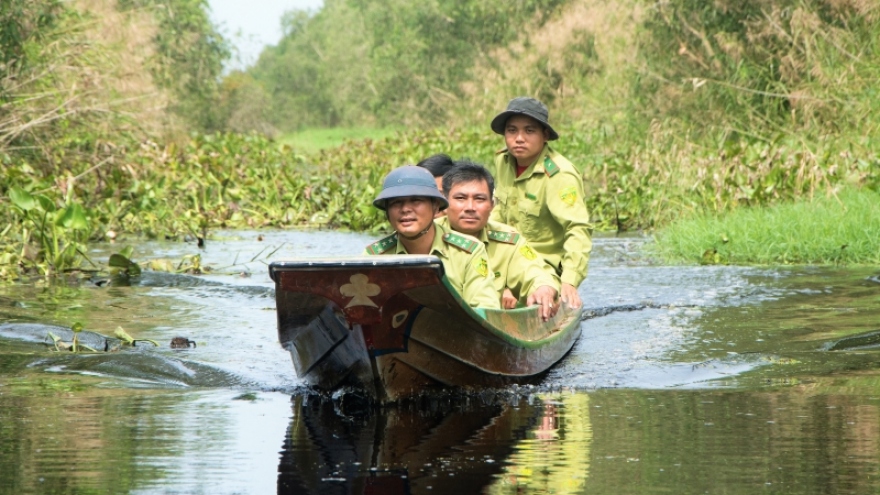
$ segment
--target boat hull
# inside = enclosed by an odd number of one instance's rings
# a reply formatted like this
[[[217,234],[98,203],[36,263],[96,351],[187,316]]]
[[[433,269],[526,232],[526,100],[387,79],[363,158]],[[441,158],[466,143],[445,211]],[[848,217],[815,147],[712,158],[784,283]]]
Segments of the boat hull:
[[[580,333],[580,312],[565,308],[548,322],[541,321],[536,307],[506,311],[471,309],[448,284],[439,258],[431,256],[381,256],[373,257],[275,262],[270,265],[270,273],[276,284],[279,342],[290,353],[296,373],[310,385],[327,390],[348,386],[361,389],[379,402],[394,402],[440,388],[452,387],[474,389],[535,381],[570,350]]]

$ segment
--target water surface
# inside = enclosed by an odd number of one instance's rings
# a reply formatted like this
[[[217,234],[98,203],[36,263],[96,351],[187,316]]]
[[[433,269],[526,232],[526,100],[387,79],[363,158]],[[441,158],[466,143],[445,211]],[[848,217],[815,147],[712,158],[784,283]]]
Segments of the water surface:
[[[880,452],[880,382],[876,368],[880,339],[880,268],[833,268],[665,267],[645,261],[640,238],[598,238],[582,294],[586,308],[583,334],[573,350],[538,386],[509,388],[466,397],[446,396],[375,412],[323,399],[309,392],[293,372],[290,358],[277,344],[273,286],[266,271],[267,262],[288,257],[358,254],[372,236],[335,232],[237,232],[210,241],[203,251],[190,243],[137,243],[133,259],[179,259],[197,253],[212,272],[198,276],[146,272],[131,279],[98,279],[70,285],[34,283],[0,288],[0,493],[342,493],[877,493]],[[77,321],[90,331],[111,336],[118,326],[136,338],[157,340],[161,347],[143,343],[114,352],[75,354],[55,351],[46,342],[49,331],[62,336]],[[96,246],[92,257],[103,260],[126,244]],[[167,345],[177,335],[195,341],[196,347],[177,351]]]

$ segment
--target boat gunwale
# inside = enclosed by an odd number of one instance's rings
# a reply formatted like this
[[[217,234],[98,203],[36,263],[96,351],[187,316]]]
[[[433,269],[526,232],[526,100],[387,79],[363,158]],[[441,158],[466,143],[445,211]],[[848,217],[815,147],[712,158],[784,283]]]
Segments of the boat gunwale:
[[[275,277],[281,272],[290,272],[344,270],[361,268],[380,269],[400,269],[429,268],[435,270],[441,283],[449,294],[465,312],[471,321],[479,325],[494,337],[504,341],[509,345],[530,350],[535,350],[551,345],[556,341],[566,337],[574,329],[580,325],[580,318],[574,315],[567,315],[562,318],[571,318],[570,322],[551,327],[555,329],[542,338],[531,340],[519,338],[497,327],[487,320],[486,315],[491,312],[509,315],[517,319],[529,318],[528,313],[533,312],[536,319],[539,306],[533,306],[509,309],[474,308],[467,304],[448,280],[441,259],[433,255],[407,255],[400,255],[300,258],[274,261],[269,264],[269,273],[276,286],[280,285],[280,280]],[[323,299],[329,304],[333,302],[318,294],[312,293],[316,297]],[[422,305],[427,308],[437,310],[428,305]]]

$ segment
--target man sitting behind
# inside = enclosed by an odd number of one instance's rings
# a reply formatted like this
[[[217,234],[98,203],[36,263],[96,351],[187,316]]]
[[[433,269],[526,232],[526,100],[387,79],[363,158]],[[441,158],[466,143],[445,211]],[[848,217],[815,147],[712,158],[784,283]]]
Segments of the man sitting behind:
[[[541,101],[527,97],[518,97],[510,101],[506,110],[498,114],[491,122],[491,129],[504,137],[506,148],[496,153],[493,171],[497,186],[497,206],[493,212],[493,219],[512,225],[526,236],[551,269],[561,278],[561,301],[574,308],[582,306],[578,288],[587,275],[589,257],[592,246],[589,217],[584,198],[584,189],[582,176],[571,162],[550,147],[549,142],[558,139],[559,135],[549,123],[548,109]]]
[[[442,178],[445,173],[452,169],[455,165],[451,157],[445,154],[436,154],[424,159],[417,163],[416,166],[423,168],[430,172],[434,178],[438,188],[442,194],[443,193]]]
[[[443,189],[449,203],[446,217],[435,222],[442,226],[450,225],[453,230],[470,235],[485,243],[489,257],[489,264],[495,271],[495,287],[504,309],[513,309],[519,302],[528,305],[541,304],[541,316],[545,321],[555,314],[557,309],[554,305],[560,282],[545,269],[543,260],[528,244],[525,239],[510,226],[489,220],[494,204],[492,193],[495,181],[488,169],[471,162],[462,160],[455,162],[455,166],[443,176]]]
[[[385,178],[382,190],[373,202],[374,206],[384,211],[395,233],[368,246],[365,250],[366,255],[397,254],[431,254],[441,258],[449,282],[470,306],[494,309],[500,309],[499,300],[492,281],[492,273],[489,269],[488,256],[484,245],[472,237],[454,232],[433,222],[435,214],[448,206],[448,201],[439,191],[431,174],[424,169],[413,166],[404,166],[391,171]]]
[[[454,166],[453,160],[447,154],[435,154],[417,163],[416,166],[423,168],[432,174],[439,190],[443,194],[442,183],[442,176]],[[435,217],[438,218],[445,216],[445,211],[439,211]]]

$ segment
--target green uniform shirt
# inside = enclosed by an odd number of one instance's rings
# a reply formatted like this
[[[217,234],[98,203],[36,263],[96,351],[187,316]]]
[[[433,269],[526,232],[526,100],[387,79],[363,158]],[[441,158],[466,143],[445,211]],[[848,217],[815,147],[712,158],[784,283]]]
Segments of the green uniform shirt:
[[[497,152],[494,163],[495,190],[496,205],[490,219],[513,226],[526,237],[531,245],[559,275],[562,282],[578,287],[587,274],[589,256],[592,245],[589,228],[589,217],[584,201],[584,192],[582,178],[575,168],[568,160],[546,145],[536,161],[530,165],[520,176],[516,178],[516,160],[505,150]]]
[[[499,300],[505,287],[509,288],[520,304],[525,305],[529,294],[541,286],[547,285],[559,292],[560,284],[557,276],[544,269],[545,264],[539,254],[529,245],[524,236],[520,234],[511,226],[490,220],[485,228],[481,231],[477,237],[486,247],[490,266],[494,271],[494,284]],[[434,221],[446,229],[450,229],[448,217],[443,217]]]
[[[484,245],[474,238],[464,234],[453,232],[449,228],[435,223],[435,232],[430,254],[439,257],[443,263],[446,276],[452,286],[470,306],[493,309],[500,309],[500,298],[493,285],[493,273],[488,262],[488,256]],[[389,254],[409,254],[395,233],[367,247],[364,252],[365,255]]]

